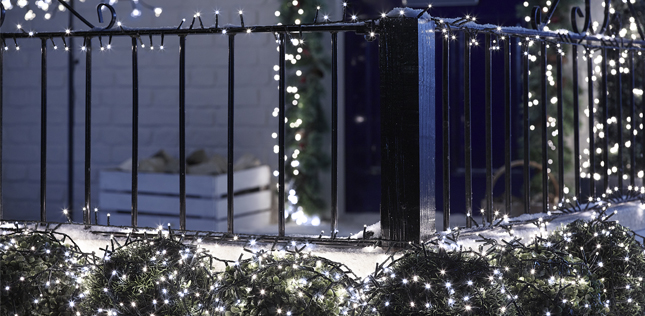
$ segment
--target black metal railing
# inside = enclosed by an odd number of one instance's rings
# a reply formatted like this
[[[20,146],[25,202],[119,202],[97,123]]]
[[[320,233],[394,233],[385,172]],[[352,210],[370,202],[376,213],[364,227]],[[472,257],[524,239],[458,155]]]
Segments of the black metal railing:
[[[523,109],[523,157],[524,213],[529,213],[531,194],[531,148],[539,145],[541,154],[541,173],[542,211],[546,212],[565,207],[565,164],[573,165],[574,184],[569,196],[575,201],[580,198],[595,199],[615,191],[633,190],[637,183],[637,159],[644,163],[645,155],[637,151],[635,130],[643,136],[643,128],[638,129],[634,90],[638,70],[634,68],[636,58],[645,61],[641,53],[645,50],[642,26],[638,24],[640,40],[622,38],[618,36],[620,25],[610,25],[611,16],[607,9],[604,25],[593,31],[588,24],[581,33],[560,30],[555,32],[542,30],[547,23],[540,20],[539,7],[533,17],[535,29],[509,28],[475,24],[467,18],[455,19],[430,18],[436,23],[435,33],[441,34],[443,47],[441,54],[442,65],[443,165],[443,206],[444,230],[450,226],[450,200],[451,157],[450,106],[455,103],[448,98],[451,88],[450,71],[451,48],[461,37],[464,44],[463,60],[464,122],[464,158],[465,196],[452,198],[464,198],[466,205],[467,227],[472,227],[473,217],[472,179],[473,175],[471,143],[471,91],[472,80],[471,67],[472,46],[477,45],[477,34],[484,34],[484,48],[485,72],[483,80],[485,87],[485,101],[486,183],[485,206],[482,210],[482,221],[492,223],[501,218],[493,207],[492,115],[491,106],[494,94],[503,95],[504,109],[504,202],[505,210],[510,210],[512,203],[512,154],[518,147],[512,140],[512,121],[519,116],[511,112],[513,105],[512,60],[521,53],[521,65],[513,67],[521,68]],[[580,143],[579,53],[581,49],[587,64],[588,80],[589,140],[589,168],[585,178],[589,178],[589,189],[582,187]],[[530,80],[539,80],[539,121],[542,126],[536,128],[541,140],[539,144],[531,144],[529,140],[532,133],[530,119],[531,98],[529,88]],[[565,111],[571,111],[573,116],[573,162],[565,161],[564,118]],[[627,51],[628,59],[617,74],[610,76],[608,69],[608,52],[613,50],[619,55]],[[493,54],[497,49],[503,52],[503,62],[494,68],[503,69],[504,86],[493,87]],[[557,178],[557,188],[555,194],[561,199],[555,206],[549,199],[549,177],[551,173],[551,158],[557,158],[558,162],[553,168]],[[557,150],[554,156],[550,155],[551,141],[546,126],[548,119],[554,117],[557,124],[555,141]],[[572,79],[573,100],[565,105],[563,76],[570,71]],[[601,64],[600,85],[595,87],[593,57],[598,51],[602,59]],[[630,146],[626,146],[623,137],[624,123],[631,119]],[[610,166],[610,141],[618,144],[615,166]],[[553,84],[547,81],[550,56],[555,59]],[[623,98],[625,78],[629,78],[629,105],[625,104]],[[563,68],[563,54],[570,49],[571,69]],[[530,75],[531,54],[535,55],[539,73]],[[617,116],[615,132],[610,134],[609,127],[610,112]],[[557,99],[555,112],[550,112],[548,104],[554,95]],[[555,94],[548,94],[547,87],[555,84]],[[599,164],[595,153],[598,147],[602,155]],[[602,124],[601,134],[596,133],[595,124]],[[629,118],[624,117],[623,108],[629,108]],[[629,154],[629,171],[623,163]],[[531,48],[535,43],[540,50],[532,53]],[[600,97],[598,105],[594,104],[596,92]],[[601,112],[600,117],[594,117],[595,108]],[[615,95],[616,100],[610,103],[609,94]],[[613,90],[607,83],[614,80]],[[557,1],[549,12],[549,17],[555,8]]]
[[[108,4],[100,4],[111,9],[112,17],[107,28],[99,30],[69,7],[91,30],[85,31],[0,33],[4,49],[0,49],[0,90],[2,85],[2,57],[8,42],[41,39],[41,134],[40,221],[46,222],[47,49],[49,41],[55,48],[57,42],[66,45],[66,39],[82,38],[86,57],[85,114],[85,186],[83,223],[91,226],[91,166],[92,140],[91,133],[92,55],[95,43],[103,47],[105,38],[110,44],[113,37],[132,37],[132,170],[131,225],[137,228],[138,198],[138,115],[139,111],[138,46],[142,37],[160,37],[175,36],[179,37],[179,114],[180,206],[179,210],[180,230],[186,230],[186,175],[185,72],[187,36],[228,36],[228,115],[227,234],[234,234],[233,174],[235,93],[235,35],[242,33],[272,33],[279,43],[278,152],[278,222],[278,237],[285,236],[285,107],[286,77],[285,64],[286,42],[295,34],[314,32],[331,33],[332,115],[331,156],[331,236],[335,238],[338,221],[338,32],[356,32],[380,40],[382,139],[382,184],[381,223],[383,240],[406,241],[425,240],[434,233],[436,183],[443,181],[443,229],[450,227],[451,199],[451,148],[455,143],[450,126],[450,107],[460,100],[451,100],[451,58],[457,55],[452,46],[461,38],[463,45],[463,81],[465,209],[466,226],[481,225],[474,220],[472,134],[482,132],[472,129],[473,98],[483,99],[485,130],[485,204],[481,221],[490,224],[499,219],[493,208],[493,95],[503,94],[505,210],[512,208],[512,152],[523,150],[524,213],[529,213],[531,165],[541,165],[542,212],[553,209],[554,205],[549,205],[549,136],[545,126],[550,114],[557,120],[558,196],[564,197],[564,137],[563,116],[566,111],[573,111],[574,173],[575,183],[572,196],[583,197],[580,157],[579,78],[579,50],[587,61],[589,108],[589,197],[595,198],[609,189],[608,159],[609,148],[607,119],[610,108],[618,111],[618,131],[623,129],[621,74],[617,78],[619,104],[610,104],[608,98],[608,50],[627,51],[629,56],[630,104],[631,125],[636,130],[635,89],[635,59],[644,59],[645,41],[623,39],[605,34],[610,29],[606,23],[596,31],[586,28],[581,32],[543,31],[544,25],[538,14],[534,14],[534,29],[480,25],[469,18],[443,19],[425,15],[427,10],[393,11],[377,20],[330,22],[326,20],[306,25],[245,26],[242,14],[240,26],[226,26],[204,27],[200,17],[195,17],[189,27],[155,28],[130,29],[120,25],[113,27],[117,16]],[[573,102],[565,106],[563,98],[563,68],[562,52],[566,46],[572,49]],[[549,113],[547,66],[551,55],[556,57],[557,113]],[[532,131],[530,121],[531,99],[528,94],[530,81],[537,77],[540,82],[538,131]],[[517,146],[512,135],[514,97],[521,100],[523,146]],[[482,38],[485,69],[483,79],[472,74],[472,59]],[[595,51],[601,54],[602,84],[596,88],[591,77],[594,68],[592,58]],[[534,133],[540,133],[541,162],[530,161],[531,145],[528,138]],[[604,135],[601,140],[602,164],[595,162],[596,140],[594,123],[602,123]],[[637,156],[635,145],[629,149],[631,168],[628,175],[630,187],[636,186],[636,159],[645,159]],[[436,99],[441,99],[443,140],[436,139],[435,111]],[[623,134],[618,133],[619,152],[618,187],[623,190]],[[441,178],[435,173],[436,147],[441,143],[443,150]],[[495,68],[503,69],[503,86],[493,86],[493,72]],[[473,82],[484,83],[484,96],[473,95]],[[531,57],[535,57],[540,69],[539,73],[530,75]],[[521,86],[521,96],[514,95],[514,80]],[[441,89],[437,91],[436,70],[440,70]],[[601,121],[596,120],[593,113],[596,108],[602,111]],[[496,51],[501,51],[504,60],[495,62]],[[540,51],[531,56],[532,45],[538,45]],[[595,92],[600,96],[599,106],[594,105]],[[513,68],[519,68],[520,77],[514,77]],[[631,143],[636,144],[636,136],[631,132]],[[641,140],[645,146],[645,138],[640,128]],[[521,60],[521,64],[514,66],[513,60]],[[596,166],[603,170],[597,175]]]
[[[638,70],[634,68],[636,58],[644,62],[645,43],[642,25],[638,22],[639,40],[622,38],[618,34],[621,25],[608,23],[616,18],[606,9],[603,26],[591,29],[587,16],[587,26],[580,32],[543,30],[557,6],[558,0],[549,10],[547,19],[541,20],[541,8],[533,9],[533,29],[476,24],[473,17],[446,19],[425,16],[423,11],[410,15],[410,11],[391,12],[379,22],[381,58],[382,172],[382,194],[381,213],[383,237],[395,240],[423,240],[432,236],[423,232],[434,231],[434,221],[424,221],[435,211],[434,199],[443,196],[443,230],[450,228],[451,206],[455,199],[465,201],[466,227],[498,224],[513,206],[513,166],[523,166],[522,176],[524,205],[523,213],[531,213],[531,168],[541,169],[541,185],[533,190],[542,192],[540,212],[558,211],[565,212],[582,208],[580,199],[592,201],[614,194],[633,196],[624,192],[637,189],[637,161],[645,165],[645,155],[636,149],[636,130],[644,143],[643,128],[638,129],[634,90]],[[504,192],[502,204],[506,213],[499,212],[493,202],[494,176],[493,147],[493,107],[498,98],[503,105],[499,112],[503,117],[503,147]],[[485,141],[485,190],[481,221],[475,222],[473,199],[473,133],[483,133]],[[580,51],[587,62],[588,82],[589,168],[582,178],[580,131],[579,63]],[[451,126],[451,109],[462,100],[451,100],[451,91],[463,91],[463,93],[463,142],[463,164],[451,169],[452,148],[462,145],[454,141],[461,136]],[[434,170],[422,169],[423,160],[437,158],[434,149],[443,148],[441,177],[435,183],[444,185],[441,193],[433,186],[425,186],[417,176],[435,178]],[[621,68],[630,69],[611,76],[608,71],[608,51],[627,52],[629,60]],[[437,106],[434,99],[424,99],[424,94],[431,93],[440,85],[442,128],[436,128],[434,115],[424,110]],[[566,157],[564,114],[572,114],[573,158]],[[483,107],[484,130],[473,130],[473,109],[477,104]],[[456,174],[464,177],[464,196],[454,196],[451,191],[451,180]],[[484,76],[472,73],[473,54],[484,54]],[[593,58],[596,51],[602,56],[600,85],[595,86]],[[573,165],[573,187],[565,198],[565,168]],[[456,69],[463,71],[463,81],[454,86],[455,64],[453,58],[464,62]],[[514,121],[521,121],[523,144],[512,135]],[[624,144],[623,125],[631,119],[630,146]],[[435,131],[442,131],[443,138],[429,144],[422,142],[425,137],[435,138]],[[609,112],[616,117],[616,129],[609,130]],[[609,156],[610,142],[618,145],[616,158]],[[534,79],[538,84],[537,96],[530,94],[529,87]],[[572,59],[570,68],[564,66],[563,57],[565,50]],[[503,77],[503,83],[495,85],[493,69]],[[474,83],[484,87],[483,95],[474,95]],[[564,89],[572,89],[573,99],[564,101]],[[573,85],[565,86],[563,76],[571,74]],[[627,78],[631,84],[627,94],[621,81]],[[514,153],[522,151],[522,159],[513,162]],[[623,93],[630,95],[629,105],[624,104]],[[550,186],[559,200],[549,198]],[[531,143],[531,135],[538,135],[539,143]],[[622,161],[629,154],[629,171]],[[533,150],[540,154],[538,159],[530,159]],[[434,64],[440,62],[439,73],[436,77]],[[462,44],[463,52],[455,52],[453,48]],[[423,81],[436,79],[429,88]],[[547,127],[548,122],[555,122],[552,132]],[[629,118],[623,115],[623,108],[629,109]],[[602,124],[602,130],[597,132],[595,124]],[[616,100],[609,100],[609,94],[616,95]],[[430,136],[423,125],[430,125]],[[538,104],[538,112],[529,109]]]
[[[0,37],[5,48],[0,50],[0,87],[2,82],[2,53],[9,48],[5,43],[10,40],[15,42],[18,49],[18,42],[23,40],[40,39],[42,43],[41,50],[41,115],[40,126],[41,130],[40,183],[40,222],[47,222],[46,198],[47,148],[46,138],[47,134],[47,51],[49,47],[57,48],[57,43],[62,42],[67,50],[67,42],[73,38],[81,38],[83,42],[82,50],[86,57],[85,72],[85,110],[84,187],[83,224],[87,225],[98,224],[97,217],[92,224],[91,184],[92,126],[91,121],[92,99],[92,55],[96,41],[104,50],[104,39],[110,46],[113,37],[131,37],[132,61],[132,161],[131,226],[136,228],[138,224],[138,183],[139,131],[139,73],[138,50],[139,43],[143,44],[141,38],[149,37],[152,45],[153,37],[160,37],[162,48],[166,36],[177,36],[179,40],[179,76],[178,80],[179,100],[179,183],[179,230],[186,231],[186,102],[186,38],[199,35],[210,36],[228,36],[228,117],[227,154],[228,158],[227,171],[227,234],[234,234],[233,160],[235,149],[234,143],[235,93],[235,35],[242,34],[270,33],[275,35],[279,45],[278,61],[279,71],[278,125],[279,135],[278,172],[278,199],[285,202],[285,115],[286,69],[285,65],[286,42],[298,34],[315,32],[330,33],[332,40],[331,78],[332,82],[332,163],[331,226],[332,238],[336,236],[338,224],[338,197],[337,193],[338,177],[338,32],[356,32],[374,37],[375,21],[343,23],[345,19],[333,22],[327,19],[308,25],[295,25],[245,26],[242,13],[240,16],[240,26],[219,26],[219,15],[214,27],[204,27],[201,17],[195,15],[189,27],[182,27],[184,22],[175,28],[128,28],[118,23],[115,28],[116,14],[112,7],[103,3],[98,6],[99,18],[102,23],[101,7],[108,7],[111,13],[111,19],[105,29],[97,28],[83,17],[64,1],[59,2],[91,29],[86,31],[69,30],[64,32],[27,32],[21,29],[16,33],[1,33]],[[278,236],[285,236],[285,203],[278,203]],[[2,219],[2,206],[0,202],[0,219]],[[199,27],[194,26],[197,19]]]

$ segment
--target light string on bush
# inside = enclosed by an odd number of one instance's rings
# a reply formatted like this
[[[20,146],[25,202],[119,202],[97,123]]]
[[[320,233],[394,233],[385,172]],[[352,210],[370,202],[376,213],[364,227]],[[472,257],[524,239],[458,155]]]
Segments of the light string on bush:
[[[501,223],[485,229],[506,229],[508,238],[488,238],[481,235],[483,227],[470,230],[454,229],[419,245],[409,244],[408,249],[394,253],[385,261],[377,265],[374,273],[360,279],[345,265],[315,255],[309,243],[287,242],[259,243],[254,239],[249,240],[238,260],[223,260],[205,250],[201,237],[191,240],[171,229],[128,236],[123,242],[111,237],[101,256],[82,253],[72,240],[49,225],[43,231],[27,226],[4,227],[0,240],[0,272],[2,276],[2,312],[23,315],[39,315],[40,306],[56,306],[62,315],[118,315],[139,312],[143,315],[187,312],[196,315],[242,315],[256,312],[260,315],[398,315],[403,314],[430,315],[553,315],[574,313],[580,315],[638,314],[645,311],[645,289],[642,281],[645,276],[645,247],[635,239],[638,235],[612,220],[611,207],[627,200],[623,195],[613,194],[603,199],[576,205],[570,211],[586,211],[593,214],[590,221],[576,221],[558,228],[548,224],[555,216],[535,219],[533,223],[538,229],[528,241],[514,235],[513,223]],[[30,256],[46,258],[57,256],[62,258],[44,272],[38,265],[21,264]],[[38,287],[53,286],[57,279],[56,285],[68,290],[34,295],[27,291],[13,291],[27,284]],[[461,239],[464,234],[479,234],[480,247],[465,249]],[[29,300],[7,300],[8,295],[29,295]],[[217,261],[227,266],[222,273],[213,267]],[[54,250],[65,243],[70,243],[66,251]],[[640,193],[633,193],[631,200],[642,200]]]

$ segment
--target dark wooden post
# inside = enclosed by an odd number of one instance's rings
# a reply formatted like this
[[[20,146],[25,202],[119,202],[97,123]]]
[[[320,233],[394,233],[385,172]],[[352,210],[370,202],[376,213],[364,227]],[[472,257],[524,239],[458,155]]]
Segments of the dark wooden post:
[[[435,125],[435,43],[434,22],[414,17],[401,17],[381,19],[380,50],[381,101],[381,153],[382,157],[381,202],[381,219],[382,237],[392,240],[418,242],[425,239],[435,232],[435,213],[436,209],[435,192],[435,142],[436,138]]]

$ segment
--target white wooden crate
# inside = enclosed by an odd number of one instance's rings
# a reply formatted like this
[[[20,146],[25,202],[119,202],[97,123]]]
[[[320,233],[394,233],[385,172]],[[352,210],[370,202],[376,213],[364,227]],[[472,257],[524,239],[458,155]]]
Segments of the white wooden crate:
[[[196,230],[225,230],[227,213],[227,174],[213,176],[209,175],[186,175],[186,190],[187,194],[186,205],[187,229]],[[179,215],[179,174],[139,173],[138,178],[138,227],[155,227],[161,224],[171,223],[174,227],[178,227]],[[270,168],[266,166],[258,167],[239,171],[234,173],[234,212],[236,218],[251,217],[261,225],[265,225],[269,223],[272,196],[270,188],[271,178]],[[111,212],[111,224],[128,226],[131,222],[131,173],[117,170],[102,170],[100,174],[99,208],[104,212]]]

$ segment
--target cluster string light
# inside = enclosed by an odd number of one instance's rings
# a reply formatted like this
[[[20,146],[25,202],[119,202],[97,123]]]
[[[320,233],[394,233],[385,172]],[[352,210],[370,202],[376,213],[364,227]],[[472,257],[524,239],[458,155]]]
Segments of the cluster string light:
[[[1,3],[6,10],[11,10],[17,7],[26,11],[24,18],[25,21],[31,21],[41,14],[44,20],[49,20],[54,17],[57,13],[67,11],[67,8],[56,0],[1,0]],[[133,18],[140,17],[143,13],[142,9],[148,10],[153,13],[156,17],[160,17],[163,11],[162,7],[157,7],[150,5],[143,0],[121,0],[121,2],[130,2],[132,8],[130,14]],[[120,0],[109,0],[109,5],[116,5]],[[79,2],[84,3],[87,1],[85,0],[79,0]]]
[[[285,170],[286,190],[289,194],[286,203],[285,216],[299,225],[303,224],[320,225],[321,221],[320,213],[324,208],[324,200],[319,195],[319,172],[325,169],[328,163],[318,138],[327,131],[322,114],[320,100],[322,85],[320,78],[326,65],[322,60],[327,58],[321,50],[321,34],[310,34],[306,39],[301,35],[288,34],[287,50],[285,54],[287,81],[286,120],[286,138],[287,146],[285,154],[286,166]],[[288,0],[281,11],[275,11],[275,16],[281,21],[278,25],[287,24],[299,25],[311,20],[315,23],[325,23],[330,21],[329,14],[324,14],[319,18],[321,7],[309,0],[294,1]],[[280,81],[280,64],[273,67],[275,80]],[[350,15],[350,22],[357,22],[359,18],[355,15]],[[279,116],[279,110],[276,106],[272,114],[275,118]],[[343,7],[343,17],[345,16],[348,4],[344,2]],[[279,154],[279,147],[275,144],[274,153]],[[278,135],[274,131],[271,135],[272,139],[276,139]],[[280,172],[276,169],[273,173],[277,178]]]
[[[19,225],[13,229],[4,224],[0,236],[0,254],[3,260],[0,290],[2,309],[21,315],[31,315],[38,309],[56,307],[73,315],[120,315],[138,313],[157,315],[169,314],[246,315],[265,310],[280,311],[285,315],[386,315],[419,314],[461,315],[470,313],[503,315],[536,314],[586,314],[597,312],[604,314],[639,315],[645,311],[645,246],[635,240],[636,234],[610,218],[618,212],[608,208],[627,200],[614,188],[602,198],[580,206],[563,206],[557,211],[567,213],[581,208],[593,214],[588,221],[578,220],[565,226],[549,225],[549,218],[539,218],[533,222],[537,228],[527,240],[514,235],[511,223],[496,224],[510,234],[506,237],[493,239],[481,236],[479,249],[466,248],[460,239],[461,229],[456,228],[420,245],[411,245],[403,253],[394,255],[378,264],[374,272],[361,280],[342,264],[314,255],[311,244],[296,241],[262,244],[254,238],[248,239],[244,251],[252,254],[249,259],[226,260],[218,259],[205,250],[202,238],[186,239],[186,235],[160,229],[150,235],[126,236],[125,241],[110,237],[102,255],[82,253],[69,236],[53,231],[40,231]],[[224,272],[213,271],[213,262],[223,262],[227,267]],[[642,188],[630,187],[632,198],[642,198]],[[5,299],[17,295],[20,299]]]
[[[599,98],[600,84],[603,75],[601,69],[603,58],[598,49],[579,48],[578,51],[583,67],[591,58],[593,66],[589,74],[580,77],[581,86],[587,86],[591,79],[595,84],[594,99],[589,102],[581,95],[581,107],[587,122],[592,114],[595,118],[593,129],[595,141],[595,148],[593,153],[588,146],[581,146],[580,165],[573,168],[579,168],[581,178],[586,178],[596,182],[617,174],[621,171],[618,165],[619,148],[624,147],[623,180],[629,179],[628,169],[639,166],[641,161],[637,160],[637,166],[631,166],[628,162],[629,149],[633,146],[628,135],[642,133],[642,123],[639,127],[628,114],[621,118],[617,117],[616,100],[616,94],[609,94],[609,107],[610,115],[605,123],[602,118],[603,104]],[[531,87],[528,93],[530,109],[540,105],[539,80],[541,63],[538,59],[539,49],[532,44],[542,39],[528,37],[521,45],[526,46],[525,54],[529,56],[531,80]],[[629,74],[628,49],[620,50],[608,49],[607,72],[610,92],[619,89],[614,85],[617,76]],[[586,34],[607,40],[618,39],[626,41],[638,38],[638,25],[634,17],[630,17],[627,25],[619,30],[614,29],[614,25],[609,25],[605,34],[593,35],[589,33],[598,31],[601,27],[599,21],[594,21],[592,16],[592,28]],[[557,163],[557,124],[557,117],[550,116],[545,124],[549,134],[548,148],[551,153],[548,162],[550,172]],[[556,71],[554,61],[549,60],[547,66],[549,113],[554,113],[554,107],[558,102],[555,91],[556,85],[554,78]],[[569,108],[568,104],[572,104],[572,87],[564,86],[564,108]],[[622,120],[624,131],[623,143],[619,145],[617,134],[618,120]],[[568,20],[565,16],[553,20],[551,29],[566,28],[562,21]],[[547,45],[550,51],[564,55],[568,52],[558,44],[557,46]],[[626,11],[627,4],[613,4],[609,9],[609,15],[617,12],[616,6],[621,7],[620,11]],[[569,159],[571,148],[565,145],[565,169],[573,159]],[[552,1],[539,1],[546,6],[541,9],[545,13],[551,9]],[[564,122],[571,122],[572,111],[564,111]],[[525,14],[530,10],[531,4],[527,0],[523,4]],[[529,130],[534,131],[538,122],[533,118]],[[559,29],[556,33],[566,37],[569,31]],[[628,103],[623,100],[623,113],[630,113],[627,109]],[[625,75],[621,92],[626,89],[628,79]],[[634,171],[636,175],[642,178],[642,167]],[[607,153],[603,153],[605,140],[609,140]],[[573,6],[577,3],[560,3],[560,6]],[[533,21],[528,13],[524,18],[527,22]],[[595,156],[595,166],[591,166],[591,155]],[[541,154],[538,149],[531,152],[532,156]],[[564,189],[566,195],[570,190],[568,185]],[[590,145],[590,137],[583,141]],[[531,117],[539,117],[536,111]],[[566,49],[571,49],[572,45],[566,45]],[[532,138],[540,135],[531,133]],[[608,155],[608,161],[605,161],[604,155]],[[569,72],[565,72],[564,76],[570,76]],[[571,80],[565,80],[565,86]],[[603,174],[606,166],[607,173]],[[604,0],[601,5],[606,6]],[[549,30],[547,25],[544,30]],[[608,130],[610,135],[605,135]]]

